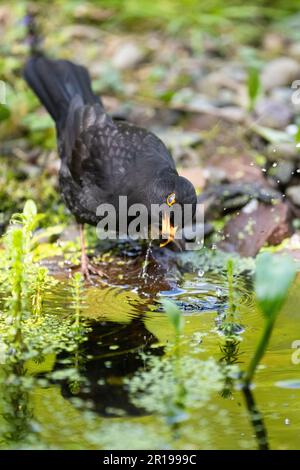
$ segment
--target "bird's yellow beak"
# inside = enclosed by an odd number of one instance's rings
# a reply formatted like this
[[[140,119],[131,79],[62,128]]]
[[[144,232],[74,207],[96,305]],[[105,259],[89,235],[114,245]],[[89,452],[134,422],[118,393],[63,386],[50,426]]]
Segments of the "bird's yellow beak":
[[[174,240],[176,232],[178,227],[171,226],[170,217],[168,213],[163,213],[162,222],[162,237],[167,240],[161,243],[160,242],[160,247],[164,247]]]

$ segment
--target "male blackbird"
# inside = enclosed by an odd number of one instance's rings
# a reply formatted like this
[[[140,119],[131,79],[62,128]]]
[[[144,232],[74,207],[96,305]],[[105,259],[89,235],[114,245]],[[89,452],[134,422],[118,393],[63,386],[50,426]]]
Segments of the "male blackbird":
[[[89,278],[89,267],[84,240],[83,224],[96,225],[99,221],[96,211],[99,204],[110,203],[118,210],[119,204],[119,196],[128,196],[128,206],[135,203],[144,204],[150,214],[151,204],[176,203],[181,205],[188,204],[196,205],[196,195],[193,185],[186,179],[178,175],[173,159],[162,141],[152,133],[126,122],[115,121],[105,112],[101,99],[92,92],[91,83],[88,72],[84,67],[65,60],[51,60],[40,53],[32,56],[27,62],[23,76],[52,117],[56,125],[58,148],[61,159],[61,165],[59,177],[60,188],[64,201],[80,226],[82,250],[82,270],[85,277]]]

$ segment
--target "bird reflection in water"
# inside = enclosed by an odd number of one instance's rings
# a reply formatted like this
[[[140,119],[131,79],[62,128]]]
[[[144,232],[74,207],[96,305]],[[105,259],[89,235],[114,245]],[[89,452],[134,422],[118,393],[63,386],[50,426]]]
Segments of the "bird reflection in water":
[[[136,371],[144,366],[143,355],[148,354],[163,355],[163,347],[152,347],[158,343],[157,338],[145,328],[143,317],[135,318],[128,324],[113,322],[102,322],[94,323],[88,336],[88,341],[83,345],[82,349],[76,352],[76,363],[81,380],[77,380],[75,387],[73,382],[66,379],[61,382],[61,389],[64,397],[70,399],[74,397],[93,404],[93,410],[103,416],[136,415],[144,414],[144,411],[138,408],[131,403],[128,390],[123,379],[132,376]],[[57,359],[56,368],[68,367],[65,354],[61,354]],[[69,358],[74,365],[74,356]]]

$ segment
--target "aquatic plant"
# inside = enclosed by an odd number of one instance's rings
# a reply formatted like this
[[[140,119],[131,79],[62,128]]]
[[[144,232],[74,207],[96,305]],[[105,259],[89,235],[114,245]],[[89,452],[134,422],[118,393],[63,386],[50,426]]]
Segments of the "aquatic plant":
[[[21,444],[30,445],[37,444],[36,438],[37,438],[38,427],[33,417],[33,410],[29,398],[32,387],[32,377],[26,376],[26,368],[23,361],[7,361],[6,364],[1,366],[0,377],[0,404],[3,420],[1,421],[0,434],[0,447],[5,446],[5,448],[19,448]]]
[[[43,216],[38,213],[34,202],[30,199],[25,205],[22,213],[13,215],[9,228],[3,237],[4,243],[4,250],[1,254],[0,267],[2,286],[1,285],[2,296],[5,300],[2,307],[3,312],[0,318],[0,329],[2,336],[2,355],[5,363],[8,357],[7,351],[14,352],[9,357],[27,358],[33,358],[37,359],[46,354],[66,350],[72,351],[77,348],[77,344],[85,339],[85,330],[80,321],[80,316],[82,305],[82,291],[83,285],[80,274],[74,276],[71,285],[71,292],[72,296],[69,300],[74,308],[74,317],[59,318],[57,314],[51,314],[44,312],[44,303],[49,291],[50,293],[58,282],[48,274],[48,270],[34,261],[34,255],[38,239],[34,232]]]
[[[296,275],[296,266],[292,259],[287,255],[272,255],[268,253],[262,253],[257,257],[255,279],[255,292],[257,304],[263,315],[265,320],[264,328],[261,336],[251,360],[247,371],[244,376],[244,383],[245,387],[249,387],[258,366],[267,349],[269,342],[275,323],[277,317],[286,299],[290,287]]]
[[[265,321],[263,330],[247,370],[243,375],[242,389],[251,424],[253,428],[257,441],[259,450],[268,450],[269,446],[267,430],[264,423],[263,417],[257,406],[252,392],[250,386],[257,368],[267,349],[272,334],[276,319],[286,299],[290,287],[296,275],[296,266],[292,259],[286,255],[272,255],[266,251],[258,256],[256,261],[255,284],[255,288],[256,302],[264,317]]]
[[[184,325],[184,318],[180,309],[172,302],[164,298],[161,302],[171,325],[173,326],[175,335],[174,346],[174,351],[171,351],[170,364],[173,371],[173,376],[175,384],[175,389],[168,404],[169,409],[168,412],[168,421],[173,424],[181,420],[184,415],[185,417],[186,397],[186,393],[187,393],[183,378],[183,374],[181,362],[180,338],[183,333]],[[171,356],[173,352],[174,356]]]
[[[218,362],[211,358],[205,360],[190,355],[193,338],[189,340],[188,353],[180,347],[183,343],[186,348],[188,339],[183,337],[184,329],[184,319],[181,311],[174,303],[164,299],[163,304],[165,312],[174,331],[174,341],[166,345],[164,356],[144,355],[143,357],[145,366],[136,372],[132,378],[125,381],[128,386],[132,403],[136,406],[152,413],[156,413],[163,418],[163,426],[168,425],[170,430],[172,446],[177,449],[179,441],[186,429],[183,425],[191,417],[190,412],[208,405],[214,393],[222,391],[224,378],[222,367]],[[196,438],[205,440],[205,446],[209,438],[207,431],[203,436],[200,431]],[[236,369],[232,367],[232,373]]]
[[[10,317],[14,330],[14,339],[19,343],[21,332],[21,322],[32,313],[37,316],[40,316],[42,312],[43,300],[44,294],[47,284],[52,282],[49,276],[46,268],[43,268],[33,262],[33,232],[43,215],[37,213],[37,209],[35,204],[32,200],[28,200],[25,204],[22,213],[13,215],[8,231],[4,236],[4,246],[5,250],[2,256],[1,264],[3,269],[2,274],[6,292],[5,315]]]
[[[71,391],[73,395],[79,393],[82,384],[86,382],[81,373],[82,366],[84,365],[86,358],[82,351],[82,343],[88,339],[87,334],[90,330],[87,326],[85,321],[82,318],[82,312],[85,305],[84,286],[84,282],[82,274],[80,272],[76,272],[72,277],[69,284],[70,285],[72,298],[71,303],[73,314],[70,319],[71,323],[70,334],[71,332],[71,343],[68,348],[71,353],[70,357],[65,363],[70,365],[65,369],[52,372],[50,377],[60,380],[67,380]]]
[[[158,415],[162,421],[159,429],[168,425],[173,448],[178,448],[181,439],[187,430],[187,422],[193,416],[193,411],[205,408],[214,407],[214,416],[218,415],[220,408],[212,402],[212,397],[223,389],[223,373],[219,364],[212,358],[204,360],[183,353],[178,360],[180,371],[180,383],[184,394],[179,396],[178,377],[174,368],[174,358],[171,353],[172,349],[166,352],[164,357],[152,356],[145,357],[145,368],[136,372],[132,378],[126,381],[130,392],[131,401],[134,405],[147,411]],[[197,441],[204,441],[205,449],[209,442],[209,433],[206,427],[202,428],[201,423],[197,429]],[[223,409],[222,418],[226,419],[226,427],[228,427],[228,417]],[[224,425],[221,419],[219,426]]]
[[[90,446],[95,446],[96,449],[100,447],[102,449],[116,450],[122,448],[122,450],[149,449],[169,449],[170,445],[168,433],[168,428],[161,423],[160,422],[159,430],[155,425],[146,423],[122,422],[118,422],[106,420],[106,422],[85,431],[85,438],[88,442]],[[95,420],[92,414],[91,419]]]
[[[263,417],[256,404],[254,396],[250,387],[244,387],[242,390],[244,395],[246,407],[248,412],[251,424],[255,435],[259,450],[269,450],[269,446],[267,429],[265,425]]]
[[[157,412],[168,416],[175,396],[177,395],[177,381],[174,375],[174,370],[172,358],[166,356],[162,358],[154,356],[151,356],[146,359],[147,368],[135,374],[135,375],[128,384],[132,398],[134,404],[152,412]],[[223,384],[223,375],[220,367],[214,359],[202,360],[185,355],[183,355],[180,360],[183,382],[187,391],[186,400],[186,407],[190,409],[195,409],[206,404],[210,400],[212,391],[221,391]]]
[[[227,308],[223,315],[221,323],[219,328],[222,333],[228,338],[232,337],[234,340],[238,340],[238,334],[242,329],[241,325],[237,321],[237,308],[238,304],[237,297],[234,287],[234,261],[231,257],[227,260],[226,271],[228,291],[228,299]]]
[[[219,275],[222,271],[227,270],[227,266],[228,260],[232,259],[234,263],[234,271],[236,275],[249,273],[250,274],[254,273],[255,267],[255,261],[251,258],[245,258],[233,253],[226,253],[220,250],[211,250],[203,248],[202,250],[189,252],[190,251],[183,252],[177,255],[177,262],[179,266],[185,270],[199,270],[200,266],[204,272],[214,273]]]
[[[81,273],[77,271],[71,279],[70,285],[71,289],[72,297],[72,304],[74,311],[74,317],[73,328],[76,334],[76,336],[81,335],[81,316],[83,305],[83,292],[84,286],[83,277]]]
[[[22,214],[15,214],[11,220],[11,224],[4,238],[4,243],[5,251],[2,257],[2,281],[6,291],[6,300],[4,309],[7,317],[7,323],[11,325],[8,332],[9,343],[14,345],[17,349],[21,347],[21,326],[23,318],[29,313],[28,298],[31,269],[30,240],[32,235],[32,231],[38,219],[36,207],[33,201],[27,201],[24,207]]]
[[[226,271],[228,291],[228,298],[227,309],[224,313],[220,323],[219,329],[222,333],[222,341],[220,345],[221,356],[219,361],[222,366],[224,377],[224,386],[221,392],[221,396],[224,398],[231,398],[234,385],[234,378],[231,373],[231,366],[239,363],[240,347],[241,338],[239,334],[242,330],[241,325],[238,324],[236,319],[237,307],[236,294],[234,288],[234,262],[232,258],[229,258],[227,262],[227,271]]]
[[[46,290],[50,283],[52,283],[49,277],[47,268],[43,267],[38,267],[37,269],[36,276],[32,283],[31,287],[32,293],[32,313],[38,317],[42,316],[43,308],[43,304]]]
[[[180,309],[171,301],[166,299],[162,299],[161,301],[170,323],[173,326],[175,334],[175,342],[174,340],[176,355],[178,356],[180,352],[180,336],[183,332],[184,326],[184,318],[182,313]]]
[[[11,293],[6,302],[6,307],[9,312],[8,323],[11,324],[8,335],[10,342],[17,346],[21,346],[21,325],[23,313],[26,309],[24,298],[25,285],[24,260],[25,256],[22,230],[18,228],[10,231],[6,240],[6,247],[8,255],[8,260],[9,274],[8,278],[10,290]]]

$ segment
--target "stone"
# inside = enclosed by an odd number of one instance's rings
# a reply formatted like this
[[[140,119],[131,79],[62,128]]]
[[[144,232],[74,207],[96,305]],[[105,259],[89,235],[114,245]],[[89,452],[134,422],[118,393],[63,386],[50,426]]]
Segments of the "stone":
[[[265,179],[262,173],[260,168],[251,160],[251,157],[245,154],[238,154],[234,156],[226,154],[227,155],[219,155],[213,156],[210,160],[210,171],[213,172],[213,167],[223,171],[226,176],[226,180],[230,182],[260,182],[263,184],[265,183]]]
[[[285,160],[282,160],[273,164],[276,166],[272,166],[269,170],[267,174],[274,178],[277,183],[286,184],[290,181],[293,176],[294,172],[295,166],[294,162]]]
[[[291,186],[286,190],[286,194],[289,199],[297,206],[300,207],[300,185],[294,185],[296,186]]]
[[[121,70],[134,68],[144,57],[144,51],[136,44],[132,42],[128,42],[119,46],[112,58],[112,65],[116,68]]]
[[[299,78],[300,72],[300,66],[298,62],[294,59],[289,57],[281,57],[271,61],[267,63],[262,72],[261,76],[261,80],[263,88],[268,91],[276,87],[290,85],[295,79]]]
[[[292,43],[289,49],[289,52],[291,56],[292,56],[296,59],[300,60],[300,42]]]
[[[300,152],[299,150],[294,143],[282,142],[284,143],[273,144],[269,144],[267,148],[267,156],[268,160],[275,162],[282,159],[283,160],[295,160],[300,159]]]
[[[153,127],[153,131],[164,143],[167,147],[171,149],[175,149],[178,147],[191,147],[195,146],[203,141],[203,137],[199,132],[187,131],[183,131],[177,128],[168,127],[168,129],[164,128],[157,128]]]
[[[285,45],[284,38],[282,35],[276,32],[269,32],[264,36],[263,41],[263,48],[270,53],[279,55],[277,54],[284,50]]]
[[[289,216],[289,212],[288,205],[282,202],[273,205],[269,205],[262,203],[253,204],[253,200],[234,217],[225,225],[223,233],[224,239],[219,243],[219,247],[223,250],[229,252],[236,252],[243,256],[255,256],[259,251],[261,247],[267,244],[276,245],[281,243],[286,237],[290,235]],[[248,210],[250,203],[252,207]]]
[[[258,102],[255,110],[260,126],[277,129],[283,129],[289,125],[292,119],[293,114],[289,106],[282,102],[276,101],[269,99],[265,99]]]
[[[292,100],[292,96],[294,92],[294,90],[289,86],[284,86],[282,87],[277,87],[271,90],[270,95],[270,100],[286,104],[289,108],[291,108]]]

